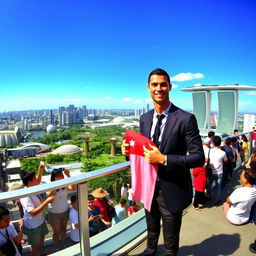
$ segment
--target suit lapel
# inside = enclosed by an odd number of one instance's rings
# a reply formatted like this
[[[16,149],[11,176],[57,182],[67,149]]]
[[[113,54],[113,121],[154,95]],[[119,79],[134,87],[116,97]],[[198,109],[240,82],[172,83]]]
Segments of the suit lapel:
[[[160,150],[163,150],[172,131],[178,118],[177,113],[177,111],[175,110],[179,109],[172,103],[166,122],[162,137],[161,143],[160,146]]]
[[[148,138],[150,139],[151,127],[152,127],[153,119],[154,110],[151,110],[147,116],[147,119],[145,121],[146,126],[145,124],[143,128],[144,130],[144,135]]]

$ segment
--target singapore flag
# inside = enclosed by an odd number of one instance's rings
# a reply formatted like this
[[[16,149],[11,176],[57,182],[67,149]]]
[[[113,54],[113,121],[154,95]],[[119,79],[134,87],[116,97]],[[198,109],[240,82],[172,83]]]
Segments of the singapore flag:
[[[144,156],[143,146],[144,146],[151,151],[150,145],[155,146],[154,142],[142,135],[138,133],[131,130],[126,130],[125,139],[126,143],[130,145],[129,150],[129,154],[131,173],[132,180],[133,200],[142,202],[144,204],[144,208],[150,211],[157,177],[158,169],[157,165],[150,164],[145,161]]]

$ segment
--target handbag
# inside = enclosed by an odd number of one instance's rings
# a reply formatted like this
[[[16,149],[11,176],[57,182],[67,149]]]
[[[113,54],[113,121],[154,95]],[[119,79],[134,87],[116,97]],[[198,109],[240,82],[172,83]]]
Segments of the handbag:
[[[6,243],[1,246],[0,247],[0,251],[4,254],[8,256],[14,256],[16,255],[16,251],[15,247],[13,243],[9,237],[9,235],[7,229],[6,230],[6,235],[4,235],[1,231],[0,233],[7,241]]]

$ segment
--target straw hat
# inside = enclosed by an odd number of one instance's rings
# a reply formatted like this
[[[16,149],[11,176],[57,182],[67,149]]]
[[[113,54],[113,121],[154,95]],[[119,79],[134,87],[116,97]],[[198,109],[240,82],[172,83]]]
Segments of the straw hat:
[[[96,198],[102,198],[108,195],[108,192],[102,188],[99,188],[95,189],[92,193],[92,195]]]
[[[9,191],[14,191],[15,190],[24,188],[24,185],[21,183],[14,183],[9,186]]]

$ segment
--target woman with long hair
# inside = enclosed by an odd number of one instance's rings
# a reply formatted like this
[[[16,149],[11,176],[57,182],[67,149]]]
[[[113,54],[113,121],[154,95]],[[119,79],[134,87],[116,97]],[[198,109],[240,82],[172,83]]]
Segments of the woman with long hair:
[[[48,192],[48,196],[54,195],[55,199],[48,207],[48,221],[51,226],[52,226],[53,232],[53,243],[55,248],[55,252],[59,250],[58,245],[59,236],[61,238],[62,248],[62,249],[65,248],[66,232],[67,225],[69,214],[69,206],[67,198],[68,192],[68,190],[72,190],[70,191],[76,190],[76,187],[71,185],[66,188],[56,189],[58,190]],[[51,174],[51,182],[56,181],[64,179],[64,173],[66,177],[70,177],[70,173],[69,169],[64,168],[60,168],[58,169],[53,169],[52,173]]]

